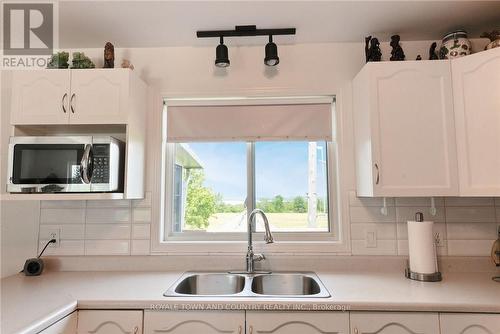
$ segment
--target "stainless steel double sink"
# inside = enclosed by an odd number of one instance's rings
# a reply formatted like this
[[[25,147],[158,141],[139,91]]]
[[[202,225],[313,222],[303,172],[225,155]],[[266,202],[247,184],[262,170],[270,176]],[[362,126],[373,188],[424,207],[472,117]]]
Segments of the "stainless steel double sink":
[[[331,297],[328,291],[315,273],[309,272],[300,272],[254,273],[250,274],[246,273],[218,272],[186,272],[181,278],[170,287],[163,295],[170,297],[174,296],[179,297],[197,296],[208,297],[262,297],[285,298],[317,297],[322,298]]]

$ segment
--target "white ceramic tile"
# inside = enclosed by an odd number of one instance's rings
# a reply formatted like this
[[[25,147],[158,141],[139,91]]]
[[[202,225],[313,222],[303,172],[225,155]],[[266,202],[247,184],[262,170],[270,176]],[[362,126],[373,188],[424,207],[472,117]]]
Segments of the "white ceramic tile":
[[[370,206],[379,207],[383,205],[383,198],[373,197],[375,198],[367,197],[357,197],[355,191],[350,191],[349,194],[349,202],[350,206],[362,206],[360,207],[366,206]],[[387,206],[394,206],[394,198],[386,198],[386,202]]]
[[[494,239],[496,236],[497,227],[497,223],[451,223],[447,225],[447,238],[450,240],[481,240]]]
[[[448,255],[453,256],[490,256],[491,252],[491,248],[493,244],[494,240],[448,240]]]
[[[386,216],[381,213],[380,207],[351,207],[350,210],[351,223],[362,223],[391,222],[395,222],[395,207],[388,207],[388,215]]]
[[[500,205],[496,207],[496,221],[500,223]]]
[[[112,224],[86,224],[85,233],[85,239],[101,239],[105,240],[110,239],[129,239],[131,234],[131,229],[130,224],[119,224],[116,223]]]
[[[408,240],[408,234],[407,223],[397,223],[397,239],[400,240]],[[445,240],[447,237],[446,228],[446,224],[444,223],[434,223],[433,228],[433,230],[434,234],[439,233],[441,240]]]
[[[150,224],[133,224],[132,227],[132,238],[135,239],[150,239]]]
[[[85,240],[85,255],[130,255],[130,240]]]
[[[408,244],[408,240],[398,240],[397,243],[398,250],[397,251],[397,255],[403,256],[407,256],[409,255]],[[443,256],[447,255],[447,246],[446,242],[444,242],[442,247],[437,247],[437,252],[439,256]]]
[[[44,255],[54,255],[67,256],[84,255],[84,240],[60,240],[59,247],[55,247],[49,246],[44,253]],[[39,253],[43,248],[48,240],[40,240],[39,245]]]
[[[457,206],[461,207],[466,206],[493,206],[494,204],[494,198],[486,197],[449,197],[445,198],[445,206],[449,207],[453,206]]]
[[[83,240],[84,236],[85,224],[71,224],[49,225],[44,225],[46,224],[40,226],[40,234],[39,239],[49,239],[49,233],[54,230],[59,230],[59,235],[60,239],[75,240]]]
[[[406,222],[410,220],[412,221],[415,220],[415,214],[420,211],[424,216],[424,221],[445,222],[445,208],[441,206],[442,207],[436,207],[436,215],[432,216],[430,212],[430,207],[420,207],[416,206],[412,207],[399,207],[399,205],[396,209],[396,222]]]
[[[84,202],[86,201],[68,200],[58,200],[56,201],[41,201],[41,208],[61,208],[59,209],[66,208],[85,208],[86,203]]]
[[[83,224],[85,221],[85,209],[40,209],[40,224]]]
[[[150,253],[150,240],[132,240],[132,246],[131,255],[149,255]]]
[[[400,197],[395,199],[396,206],[409,206],[426,207],[430,207],[431,205],[431,198],[429,197]],[[441,197],[436,197],[434,198],[435,206],[444,206],[444,199]]]
[[[462,222],[466,223],[481,222],[495,222],[495,207],[446,207],[446,223]]]
[[[355,223],[351,225],[351,239],[365,240],[367,232],[375,232],[378,240],[391,240],[396,239],[396,228],[395,223]]]
[[[125,207],[129,207],[130,205],[131,200],[88,200],[87,203],[87,207],[90,208],[106,208]]]
[[[130,220],[130,208],[87,208],[87,223],[112,223],[116,222],[120,223],[129,222]]]
[[[500,206],[500,197],[496,197],[498,198],[495,198],[495,204],[496,206]]]
[[[151,207],[151,199],[152,193],[150,192],[145,192],[145,198],[141,200],[133,200],[131,201],[132,207]]]
[[[377,240],[377,247],[366,247],[365,240],[352,240],[352,254],[355,255],[397,255],[397,247],[396,240]]]
[[[142,222],[147,223],[151,222],[151,209],[149,208],[134,208],[133,211],[133,221],[136,222]]]

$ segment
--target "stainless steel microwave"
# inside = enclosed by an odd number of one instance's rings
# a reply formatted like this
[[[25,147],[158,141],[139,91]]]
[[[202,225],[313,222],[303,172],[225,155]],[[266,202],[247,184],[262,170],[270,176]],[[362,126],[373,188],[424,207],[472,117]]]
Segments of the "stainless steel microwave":
[[[8,169],[7,192],[14,193],[64,193],[69,192],[73,193],[98,192],[123,192],[124,158],[124,143],[110,136],[20,136],[10,138],[8,156]]]

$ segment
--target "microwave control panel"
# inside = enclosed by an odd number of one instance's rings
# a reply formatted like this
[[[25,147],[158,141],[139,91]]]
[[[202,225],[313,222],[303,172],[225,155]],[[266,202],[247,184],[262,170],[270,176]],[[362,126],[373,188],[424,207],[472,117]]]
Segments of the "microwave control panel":
[[[103,183],[109,183],[109,160],[110,144],[93,144],[93,166],[92,179],[92,183],[96,184]]]

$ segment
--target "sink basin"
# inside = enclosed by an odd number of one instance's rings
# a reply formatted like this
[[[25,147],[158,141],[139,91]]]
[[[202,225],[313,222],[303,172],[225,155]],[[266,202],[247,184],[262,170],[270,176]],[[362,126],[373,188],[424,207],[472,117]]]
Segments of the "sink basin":
[[[241,275],[218,273],[208,273],[204,274],[193,274],[186,277],[179,282],[175,288],[174,292],[178,294],[195,295],[230,295],[240,293],[245,288],[245,277]]]
[[[262,295],[286,295],[290,296],[301,295],[299,296],[308,295],[315,295],[320,293],[321,289],[316,279],[308,275],[300,274],[291,274],[281,274],[261,275],[253,278],[251,288],[254,293]]]
[[[260,273],[215,273],[206,272],[202,273],[186,272],[164,295],[168,297],[206,296],[243,297],[256,297],[267,298],[271,297],[280,298],[304,298],[308,297],[315,298],[330,297],[329,293],[315,273],[300,273],[296,272],[268,273],[264,274]]]

